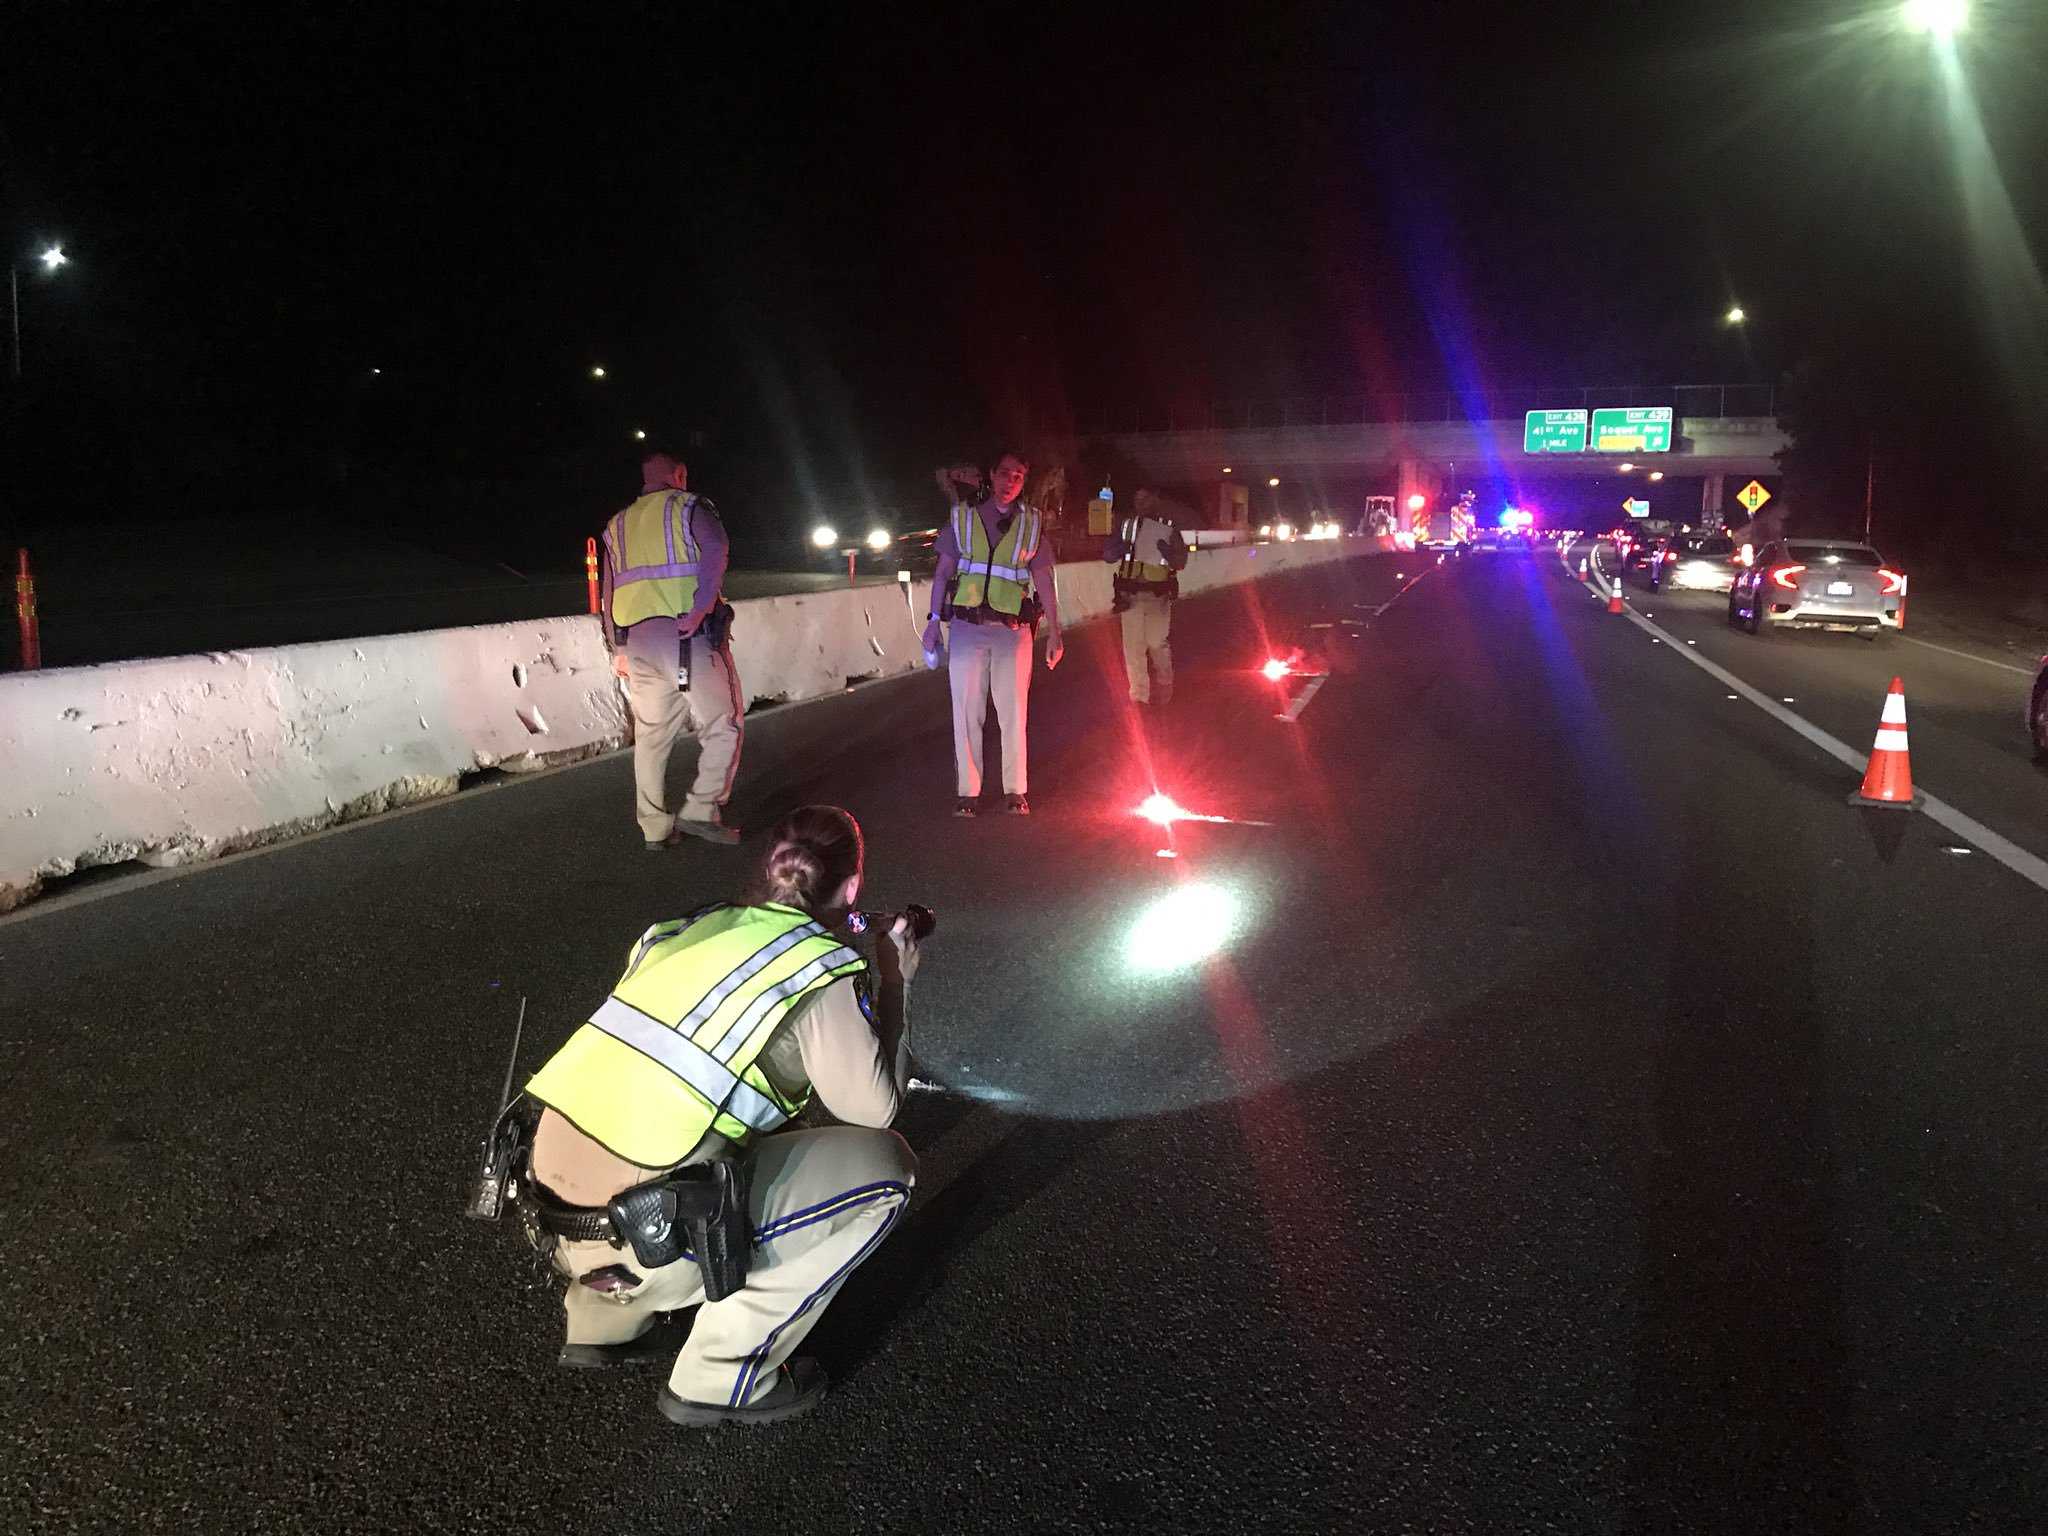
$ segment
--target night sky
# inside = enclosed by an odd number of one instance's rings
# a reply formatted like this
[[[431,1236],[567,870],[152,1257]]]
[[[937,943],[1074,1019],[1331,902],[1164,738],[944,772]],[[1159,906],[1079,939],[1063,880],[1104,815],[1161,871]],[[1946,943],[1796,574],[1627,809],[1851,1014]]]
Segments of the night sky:
[[[28,387],[10,400],[14,484],[77,508],[105,460],[147,455],[169,505],[241,478],[316,504],[370,485],[584,480],[605,505],[633,487],[636,427],[693,459],[703,489],[794,523],[815,498],[915,499],[928,466],[1044,425],[1090,425],[1130,409],[1279,394],[1775,379],[1803,364],[1855,379],[1916,463],[1945,451],[1929,410],[2026,421],[2047,384],[2000,340],[2045,319],[1987,252],[1929,44],[1896,28],[1893,6],[1815,5],[1352,6],[1219,9],[788,7],[614,9],[12,7],[7,18],[0,216],[18,259],[58,237],[75,260],[55,281],[24,273]],[[2022,238],[2045,249],[2048,31],[2038,5],[1981,1],[1961,55]],[[1737,300],[1754,319],[1737,332],[1719,318]]]

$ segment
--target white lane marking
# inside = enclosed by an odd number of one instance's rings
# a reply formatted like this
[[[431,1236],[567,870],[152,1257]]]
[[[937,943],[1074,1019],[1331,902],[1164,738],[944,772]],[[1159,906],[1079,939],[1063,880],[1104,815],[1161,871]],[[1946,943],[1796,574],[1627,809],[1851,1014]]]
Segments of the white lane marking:
[[[2048,891],[2048,861],[2028,851],[1934,795],[1924,795],[1921,812],[1959,838],[1974,845],[2044,891]],[[1861,754],[1697,652],[1673,646],[1669,652],[1702,669],[1786,727],[1860,774],[1867,770],[1868,754]],[[1650,633],[1669,638],[1656,624],[1631,611],[1625,614],[1630,622]]]
[[[1326,676],[1315,676],[1310,679],[1307,684],[1290,704],[1287,710],[1275,717],[1290,722],[1296,721],[1327,680]]]
[[[1949,647],[1935,644],[1909,636],[1901,635],[1901,639],[1913,644],[1954,657],[1975,662],[1982,665],[2030,677],[2035,676],[2035,669],[1994,660]]]

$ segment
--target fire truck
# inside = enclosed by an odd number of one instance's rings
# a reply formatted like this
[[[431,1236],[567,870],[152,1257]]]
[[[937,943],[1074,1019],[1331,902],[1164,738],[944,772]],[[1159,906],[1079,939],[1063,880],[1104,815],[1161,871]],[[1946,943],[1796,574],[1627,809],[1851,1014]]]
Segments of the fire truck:
[[[1475,530],[1474,493],[1468,491],[1456,501],[1441,507],[1426,506],[1411,513],[1411,528],[1415,546],[1461,551],[1472,542]]]

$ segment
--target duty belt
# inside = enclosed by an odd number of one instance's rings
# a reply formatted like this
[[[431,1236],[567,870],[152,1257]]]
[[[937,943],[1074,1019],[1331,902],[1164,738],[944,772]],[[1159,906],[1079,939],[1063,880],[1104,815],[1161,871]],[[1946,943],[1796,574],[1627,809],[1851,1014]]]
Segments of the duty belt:
[[[570,1241],[605,1241],[617,1244],[619,1240],[607,1210],[602,1207],[588,1207],[571,1204],[562,1200],[536,1181],[528,1185],[533,1193],[536,1218],[543,1229]]]

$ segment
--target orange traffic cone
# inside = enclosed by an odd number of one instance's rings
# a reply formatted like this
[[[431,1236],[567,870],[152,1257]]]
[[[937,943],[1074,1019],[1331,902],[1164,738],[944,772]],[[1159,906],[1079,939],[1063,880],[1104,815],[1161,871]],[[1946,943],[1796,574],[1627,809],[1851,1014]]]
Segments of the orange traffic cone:
[[[1610,590],[1607,612],[1611,615],[1620,615],[1624,613],[1624,600],[1623,596],[1621,578],[1617,575]]]
[[[1905,700],[1901,678],[1894,677],[1887,694],[1872,751],[1860,789],[1849,797],[1850,804],[1911,810],[1916,802],[1911,780]]]
[[[1588,563],[1586,558],[1582,557],[1578,567],[1578,579],[1583,585],[1590,582]]]

